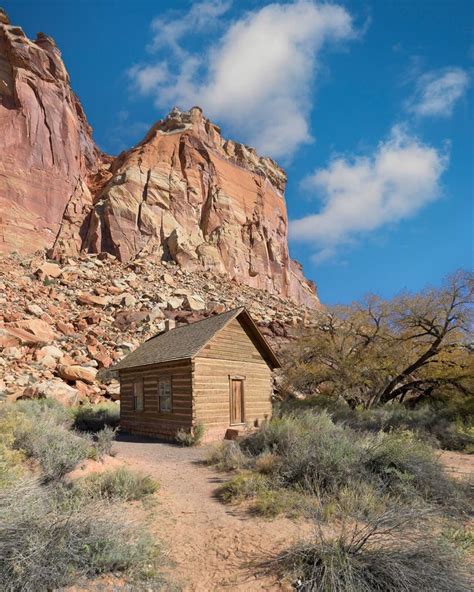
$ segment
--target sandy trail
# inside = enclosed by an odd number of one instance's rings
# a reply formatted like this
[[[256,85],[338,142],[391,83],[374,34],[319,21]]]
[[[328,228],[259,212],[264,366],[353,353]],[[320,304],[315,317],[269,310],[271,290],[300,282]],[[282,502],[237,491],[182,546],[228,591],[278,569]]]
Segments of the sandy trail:
[[[309,532],[309,524],[294,522],[282,517],[270,521],[250,515],[245,510],[222,504],[215,497],[216,490],[225,480],[225,475],[200,463],[205,455],[205,448],[182,448],[168,444],[129,438],[123,438],[115,444],[116,456],[132,468],[146,473],[157,479],[161,485],[156,527],[157,537],[166,543],[173,566],[170,572],[170,578],[187,591],[206,592],[221,590],[237,591],[290,590],[290,586],[269,577],[258,578],[248,564],[285,547],[292,541],[302,537]]]

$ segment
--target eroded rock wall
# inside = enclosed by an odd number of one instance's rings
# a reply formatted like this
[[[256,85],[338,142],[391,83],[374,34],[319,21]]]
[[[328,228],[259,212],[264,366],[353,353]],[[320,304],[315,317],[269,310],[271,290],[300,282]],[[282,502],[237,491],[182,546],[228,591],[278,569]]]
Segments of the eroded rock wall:
[[[185,113],[174,108],[167,117],[155,124],[141,143],[115,158],[104,155],[96,146],[81,104],[71,89],[69,77],[55,42],[40,32],[34,41],[27,38],[21,28],[10,25],[5,14],[0,9],[0,252],[29,253],[46,248],[52,257],[77,256],[82,249],[93,253],[108,252],[125,261],[148,254],[174,261],[187,270],[206,270],[312,307],[318,306],[314,285],[305,278],[300,266],[288,256],[287,217],[284,193],[287,175],[272,159],[259,157],[253,148],[222,138],[219,128],[203,116],[201,109],[196,107]]]
[[[314,306],[316,299],[313,285],[305,279],[300,267],[291,260],[288,253],[287,216],[284,194],[286,174],[272,159],[259,157],[253,149],[222,138],[219,128],[203,116],[201,109],[196,107],[186,113],[175,109],[163,120],[157,123],[139,145],[118,157],[112,165],[113,176],[99,195],[92,214],[84,246],[91,252],[110,251],[124,261],[131,259],[141,252],[156,252],[188,269],[201,268],[228,275],[236,281]]]
[[[79,101],[70,88],[69,78],[58,49],[52,39],[41,33],[33,41],[28,39],[20,28],[9,24],[3,12],[0,16],[0,246],[0,252],[20,251],[29,252],[54,245],[65,213],[71,199],[82,206],[78,214],[79,227],[84,217],[84,210],[90,209],[93,199],[86,182],[87,176],[95,171],[98,157],[98,151],[91,137],[91,131]]]

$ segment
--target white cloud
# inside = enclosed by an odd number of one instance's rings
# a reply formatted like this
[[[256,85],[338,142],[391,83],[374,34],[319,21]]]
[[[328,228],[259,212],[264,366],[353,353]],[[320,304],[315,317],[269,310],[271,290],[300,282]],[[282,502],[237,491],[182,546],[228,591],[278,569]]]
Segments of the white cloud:
[[[407,107],[409,111],[419,116],[433,116],[448,117],[451,115],[456,102],[464,95],[469,85],[469,77],[466,71],[461,68],[453,67],[443,69],[429,72],[422,75],[418,80],[415,92],[408,102]]]
[[[305,188],[321,196],[322,206],[319,213],[303,217],[290,223],[290,236],[293,240],[306,241],[314,245],[316,262],[335,256],[338,247],[385,225],[403,220],[413,216],[427,204],[440,196],[439,180],[447,165],[448,156],[424,144],[397,125],[392,130],[389,138],[380,144],[371,156],[349,158],[336,158],[324,169],[317,170],[302,183]]]
[[[199,51],[190,51],[183,47],[186,36],[212,28],[216,29],[229,7],[229,2],[207,2],[196,4],[184,15],[154,21],[155,38],[152,46],[156,51],[165,48],[172,50],[160,66],[150,65],[135,66],[129,73],[141,94],[152,94],[158,107],[169,108],[174,104],[186,109],[198,103],[208,116],[226,124],[239,138],[254,146],[262,153],[275,157],[290,156],[301,144],[312,141],[309,119],[313,101],[312,89],[319,67],[322,49],[325,45],[356,37],[350,14],[342,6],[305,0],[286,4],[269,4],[260,9],[245,14],[236,20],[222,23],[223,31],[216,41]],[[163,70],[167,72],[167,77],[162,79]]]

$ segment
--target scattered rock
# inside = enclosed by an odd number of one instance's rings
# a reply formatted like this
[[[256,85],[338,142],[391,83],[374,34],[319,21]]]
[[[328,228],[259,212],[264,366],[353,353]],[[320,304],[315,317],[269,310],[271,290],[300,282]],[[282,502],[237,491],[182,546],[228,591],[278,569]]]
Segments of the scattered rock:
[[[37,383],[25,389],[19,399],[51,399],[67,407],[70,407],[76,405],[84,400],[84,398],[78,390],[68,385],[59,379],[52,379],[44,382]]]
[[[73,381],[79,380],[80,381],[91,384],[95,382],[97,371],[95,368],[90,367],[86,367],[78,365],[59,365],[57,370],[60,377],[66,380]]]
[[[45,262],[35,271],[35,275],[41,279],[50,278],[56,279],[60,277],[62,273],[61,268],[56,263]]]
[[[184,307],[192,311],[200,311],[204,310],[206,306],[204,300],[200,296],[196,295],[186,295],[184,301]]]

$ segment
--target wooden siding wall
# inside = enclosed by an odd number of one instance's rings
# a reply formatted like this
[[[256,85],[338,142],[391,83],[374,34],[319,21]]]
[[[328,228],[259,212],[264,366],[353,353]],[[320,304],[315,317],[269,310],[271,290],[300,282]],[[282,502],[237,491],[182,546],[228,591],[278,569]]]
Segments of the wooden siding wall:
[[[189,429],[192,424],[192,365],[190,360],[175,361],[139,368],[125,369],[120,371],[120,388],[121,392],[120,419],[121,427],[124,431],[135,434],[172,438],[180,427]],[[158,381],[160,377],[170,376],[172,380],[172,413],[160,413],[158,399]],[[144,410],[140,412],[134,410],[133,390],[133,382],[142,378],[144,382]]]
[[[271,371],[250,336],[244,329],[238,320],[234,319],[210,341],[194,360],[193,382],[194,402],[194,420],[203,422],[208,428],[227,428],[230,424],[230,376],[244,377],[244,400],[245,422],[253,425],[256,421],[260,422],[271,415]]]

